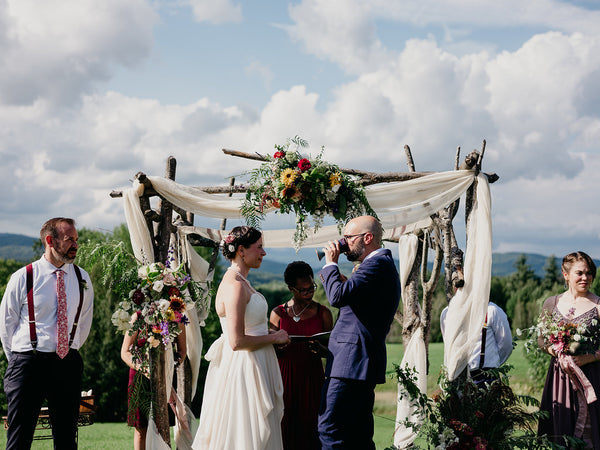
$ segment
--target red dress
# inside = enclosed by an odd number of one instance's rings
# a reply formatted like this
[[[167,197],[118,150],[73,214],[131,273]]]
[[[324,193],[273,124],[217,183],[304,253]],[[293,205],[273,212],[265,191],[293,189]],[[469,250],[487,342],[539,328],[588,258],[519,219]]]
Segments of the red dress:
[[[324,380],[324,372],[321,357],[310,351],[307,342],[292,342],[282,350],[278,351],[279,364],[283,382],[284,415],[282,421],[283,446],[285,450],[309,450],[321,448],[317,430],[317,421],[320,402],[321,390]],[[318,305],[317,313],[312,317],[296,322],[288,315],[284,304],[277,307],[280,319],[280,329],[286,330],[289,335],[300,335],[307,336],[323,332],[322,305]]]

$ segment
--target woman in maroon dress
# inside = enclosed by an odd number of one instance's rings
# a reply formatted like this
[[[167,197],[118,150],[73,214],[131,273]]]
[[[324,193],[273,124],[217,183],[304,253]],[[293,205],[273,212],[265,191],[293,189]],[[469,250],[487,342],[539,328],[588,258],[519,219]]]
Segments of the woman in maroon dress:
[[[538,434],[549,436],[552,441],[565,445],[564,435],[575,437],[584,440],[587,448],[600,449],[600,353],[597,342],[588,341],[581,345],[581,351],[557,352],[556,347],[547,342],[540,335],[539,346],[552,356],[544,388],[540,409],[548,412],[549,417],[539,421]],[[564,256],[562,264],[562,271],[567,289],[565,293],[545,299],[543,310],[556,321],[585,325],[588,335],[598,335],[600,323],[600,298],[588,290],[596,274],[596,268],[592,259],[584,252],[575,252]],[[581,370],[591,385],[587,391],[599,398],[594,402],[591,396],[586,395],[580,380],[576,375],[577,367]],[[591,343],[590,348],[584,348],[587,343]]]
[[[282,421],[283,446],[285,450],[308,450],[321,449],[317,431],[317,421],[321,390],[324,379],[322,357],[326,356],[326,348],[317,340],[296,340],[291,336],[311,336],[318,333],[331,331],[333,324],[332,314],[328,308],[313,301],[312,299],[315,289],[313,269],[306,263],[299,260],[289,264],[284,273],[284,279],[294,298],[272,310],[270,317],[272,328],[286,330],[292,339],[291,343],[277,351],[284,388],[284,415]]]

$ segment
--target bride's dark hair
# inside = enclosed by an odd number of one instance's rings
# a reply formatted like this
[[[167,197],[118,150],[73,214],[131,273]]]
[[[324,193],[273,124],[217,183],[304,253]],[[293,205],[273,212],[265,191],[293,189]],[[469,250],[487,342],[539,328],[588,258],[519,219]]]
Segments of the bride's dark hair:
[[[229,260],[234,260],[238,247],[241,245],[247,248],[259,240],[262,234],[258,229],[248,226],[237,226],[232,229],[228,235],[224,237],[220,244],[223,255]]]

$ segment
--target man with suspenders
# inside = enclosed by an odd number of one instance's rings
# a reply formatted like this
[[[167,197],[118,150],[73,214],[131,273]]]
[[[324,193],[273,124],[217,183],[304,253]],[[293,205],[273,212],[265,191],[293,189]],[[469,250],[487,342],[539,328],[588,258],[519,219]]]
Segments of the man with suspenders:
[[[43,401],[47,399],[55,449],[77,449],[77,422],[79,410],[83,364],[78,350],[85,341],[89,333],[92,321],[93,303],[93,290],[89,275],[73,263],[76,255],[78,234],[73,219],[59,217],[46,221],[39,234],[45,247],[44,255],[38,260],[14,273],[9,280],[0,308],[0,338],[9,363],[4,380],[4,389],[7,397],[8,413],[7,449],[30,449],[38,415]]]
[[[478,341],[469,358],[468,364],[470,373],[473,380],[476,384],[493,381],[485,371],[486,369],[497,368],[501,366],[508,358],[513,350],[511,329],[509,323],[506,313],[497,305],[490,300],[481,333]],[[448,310],[448,306],[441,312],[440,323],[442,335],[444,337],[446,317]]]

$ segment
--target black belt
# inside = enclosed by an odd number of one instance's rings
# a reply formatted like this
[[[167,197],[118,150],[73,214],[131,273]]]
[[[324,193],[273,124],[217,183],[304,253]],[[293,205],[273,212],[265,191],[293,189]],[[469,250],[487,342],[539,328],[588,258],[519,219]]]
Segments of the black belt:
[[[57,357],[58,359],[58,356],[56,352],[44,352],[37,350],[30,350],[22,352],[14,351],[11,353],[16,354],[35,356],[42,358],[52,358]],[[69,352],[73,351],[77,351],[74,349],[69,349]]]

